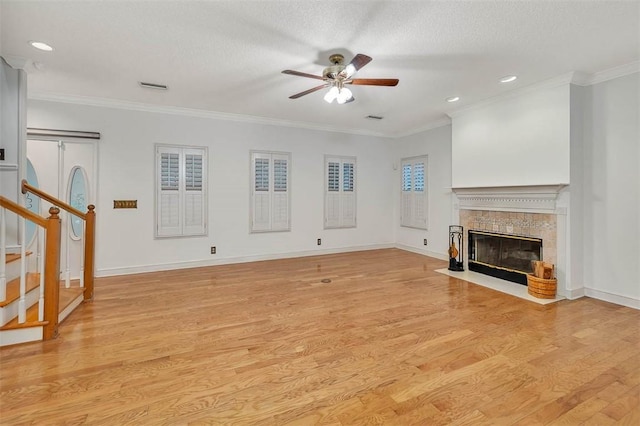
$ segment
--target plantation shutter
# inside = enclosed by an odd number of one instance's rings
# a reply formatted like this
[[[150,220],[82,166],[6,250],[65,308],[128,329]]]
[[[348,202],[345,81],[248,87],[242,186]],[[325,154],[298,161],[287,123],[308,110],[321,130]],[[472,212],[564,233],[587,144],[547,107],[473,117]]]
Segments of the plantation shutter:
[[[252,169],[251,232],[284,231],[290,229],[290,154],[285,153],[251,152],[251,159]]]
[[[401,193],[401,226],[423,229],[428,229],[428,198],[427,165],[427,157],[423,156],[402,160]]]
[[[355,162],[349,161],[345,161],[342,164],[343,175],[342,173],[342,202],[341,227],[356,227],[356,207],[355,184]]]
[[[412,215],[411,213],[413,205],[412,188],[412,172],[413,168],[411,162],[405,160],[402,164],[402,172],[401,217],[401,226],[411,226],[412,220]]]
[[[185,163],[184,222],[183,235],[194,235],[205,233],[204,222],[205,209],[204,196],[204,157],[201,150],[184,149]]]
[[[415,227],[423,229],[427,229],[427,222],[425,176],[425,160],[419,160],[413,164],[413,216],[412,220]]]
[[[252,230],[257,231],[270,230],[271,219],[270,196],[271,181],[270,154],[253,153],[252,157],[253,186],[252,199],[252,205],[253,209],[252,216]]]
[[[156,237],[164,237],[206,235],[206,148],[189,148],[174,146],[156,145],[156,171],[157,179],[156,186],[157,190],[156,203]]]
[[[327,187],[325,195],[325,227],[329,228],[340,227],[340,161],[335,159],[326,160],[326,183]]]
[[[273,154],[273,168],[272,223],[271,229],[275,231],[278,230],[287,230],[290,228],[289,217],[289,164],[288,155],[277,154]]]
[[[181,202],[180,179],[181,172],[180,161],[180,149],[176,148],[163,147],[159,147],[157,153],[158,169],[157,178],[159,181],[157,185],[158,191],[158,208],[156,209],[157,219],[157,236],[175,236],[180,235],[182,231],[182,227],[180,211]]]
[[[355,179],[355,159],[350,157],[346,158],[325,156],[325,228],[356,227],[356,202]]]

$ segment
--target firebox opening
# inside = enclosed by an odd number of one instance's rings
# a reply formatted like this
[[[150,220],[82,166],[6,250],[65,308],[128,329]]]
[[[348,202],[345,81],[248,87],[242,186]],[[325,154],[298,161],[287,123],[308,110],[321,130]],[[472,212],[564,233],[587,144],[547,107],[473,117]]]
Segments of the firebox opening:
[[[468,264],[469,270],[474,271],[527,286],[526,274],[531,272],[531,261],[542,260],[542,239],[472,230],[468,230]]]

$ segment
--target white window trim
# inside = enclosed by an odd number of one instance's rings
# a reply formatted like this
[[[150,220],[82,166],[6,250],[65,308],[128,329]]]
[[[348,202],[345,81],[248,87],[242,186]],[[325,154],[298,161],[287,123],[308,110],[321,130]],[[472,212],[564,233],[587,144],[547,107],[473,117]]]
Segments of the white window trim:
[[[185,145],[163,144],[154,144],[154,159],[155,163],[154,172],[154,239],[201,237],[208,235],[208,226],[207,222],[208,216],[208,151],[207,147]],[[159,219],[161,214],[159,210],[160,209],[161,179],[160,175],[161,169],[159,158],[162,153],[171,151],[178,152],[180,156],[180,187],[179,191],[180,195],[180,226],[181,230],[179,233],[163,235],[161,231]],[[185,186],[185,172],[184,168],[185,156],[189,151],[196,152],[203,156],[202,169],[202,231],[196,232],[185,232],[184,227],[184,211],[185,207],[184,196],[187,192]]]
[[[324,213],[323,217],[324,229],[344,229],[357,227],[357,188],[358,184],[357,171],[357,160],[355,156],[332,155],[325,154],[324,159]],[[331,195],[336,193],[336,191],[329,191],[329,162],[337,162],[340,164],[339,169],[339,191],[337,191],[339,202],[339,218],[337,224],[332,224],[329,218],[328,213],[330,200],[329,199]],[[345,163],[353,164],[353,190],[352,194],[345,193],[344,188],[344,183],[343,168]],[[344,204],[348,197],[352,198],[351,202],[353,206],[353,220],[348,220],[345,216]]]
[[[249,202],[249,233],[256,233],[287,232],[291,231],[291,206],[292,180],[291,176],[292,164],[292,156],[290,152],[250,150],[250,170],[249,177],[250,181]],[[262,228],[257,228],[255,222],[255,202],[256,198],[255,181],[255,169],[254,162],[256,158],[269,158],[269,188],[268,192],[269,214],[269,226]],[[286,159],[287,163],[287,190],[285,191],[287,196],[287,220],[286,226],[278,227],[274,225],[273,220],[274,198],[276,194],[274,190],[274,161],[278,159]]]
[[[429,175],[429,168],[428,155],[422,155],[420,156],[410,157],[401,159],[400,174],[400,226],[403,227],[424,230],[429,230],[429,225],[430,208],[429,197],[430,192],[429,189],[430,182]],[[410,193],[411,213],[411,219],[405,218],[405,192],[409,192],[403,190],[403,169],[406,164],[411,164],[412,168],[411,175],[412,187]],[[419,163],[424,163],[424,194],[414,192],[414,166]],[[414,219],[415,213],[415,207],[419,203],[423,203],[422,207],[425,213],[424,223],[419,223]]]

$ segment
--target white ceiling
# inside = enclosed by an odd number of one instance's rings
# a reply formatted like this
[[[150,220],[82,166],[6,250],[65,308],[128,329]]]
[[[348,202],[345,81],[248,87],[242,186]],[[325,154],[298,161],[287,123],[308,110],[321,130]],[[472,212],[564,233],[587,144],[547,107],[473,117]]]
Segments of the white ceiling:
[[[79,96],[258,117],[313,127],[391,136],[408,134],[447,120],[448,113],[509,91],[574,71],[591,74],[640,61],[640,2],[636,1],[284,1],[14,1],[0,0],[0,55],[33,60],[43,66],[29,75],[29,96],[56,98]],[[358,52],[374,57],[356,76],[360,78],[400,78],[398,87],[351,86],[356,101],[345,105],[324,103],[322,90],[293,101],[288,96],[318,85],[319,81],[280,73],[286,68],[319,75],[333,52],[343,53],[348,61]],[[138,81],[168,84],[166,93],[139,88]],[[52,53],[38,51],[28,44],[28,40],[44,41],[56,48]],[[499,84],[498,78],[511,74],[519,75],[515,83]],[[452,105],[445,98],[456,95],[462,100]],[[367,114],[385,117],[378,122],[365,118]]]

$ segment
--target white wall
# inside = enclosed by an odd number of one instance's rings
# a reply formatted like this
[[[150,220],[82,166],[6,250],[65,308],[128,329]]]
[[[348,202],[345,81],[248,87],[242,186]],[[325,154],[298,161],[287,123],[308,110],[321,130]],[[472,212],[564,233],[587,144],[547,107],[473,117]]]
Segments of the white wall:
[[[452,187],[457,188],[560,184],[569,184],[570,120],[570,97],[569,84],[563,84],[558,86],[534,90],[497,102],[483,104],[452,115]]]
[[[26,74],[24,70],[14,69],[5,62],[4,58],[0,57],[0,147],[5,150],[5,160],[0,162],[0,194],[12,201],[20,203],[18,190],[21,177],[20,172],[20,160],[24,133],[22,128],[24,124],[26,92]],[[6,244],[10,250],[16,249],[19,241],[18,232],[18,217],[12,213],[6,213]]]
[[[587,87],[584,140],[584,231],[584,275],[586,294],[606,300],[640,308],[640,95],[640,73],[630,75]]]
[[[452,212],[451,171],[452,156],[451,145],[451,124],[402,138],[392,142],[394,147],[394,163],[397,167],[393,175],[393,194],[394,216],[393,223],[396,243],[399,247],[448,260],[446,253],[448,248],[448,226],[452,224],[451,220]],[[401,176],[400,159],[405,158],[428,155],[428,176],[429,212],[428,231],[404,227],[400,227],[401,183]],[[424,246],[423,241],[426,237],[428,245]]]
[[[300,255],[313,253],[377,247],[393,245],[391,193],[394,176],[390,164],[390,145],[388,140],[381,138],[236,122],[169,114],[31,100],[29,104],[28,126],[36,127],[100,132],[98,197],[96,202],[97,222],[97,273],[101,275]],[[154,197],[154,143],[206,146],[209,154],[208,237],[153,239]],[[292,152],[292,232],[249,234],[249,153],[250,149]],[[357,160],[357,228],[323,230],[324,154],[355,156]],[[112,209],[114,199],[138,199],[138,210]],[[215,244],[218,254],[210,255],[210,249]],[[316,245],[316,238],[322,238],[322,247]]]
[[[566,296],[571,297],[578,297],[584,295],[584,270],[583,266],[584,258],[584,215],[582,209],[584,193],[584,113],[586,106],[586,87],[570,85],[570,185],[562,190],[558,202],[558,206],[566,207],[568,211],[565,217],[558,216],[558,225],[562,220],[566,220],[563,228],[566,233],[566,267],[564,280]],[[557,232],[562,232],[560,226]]]

